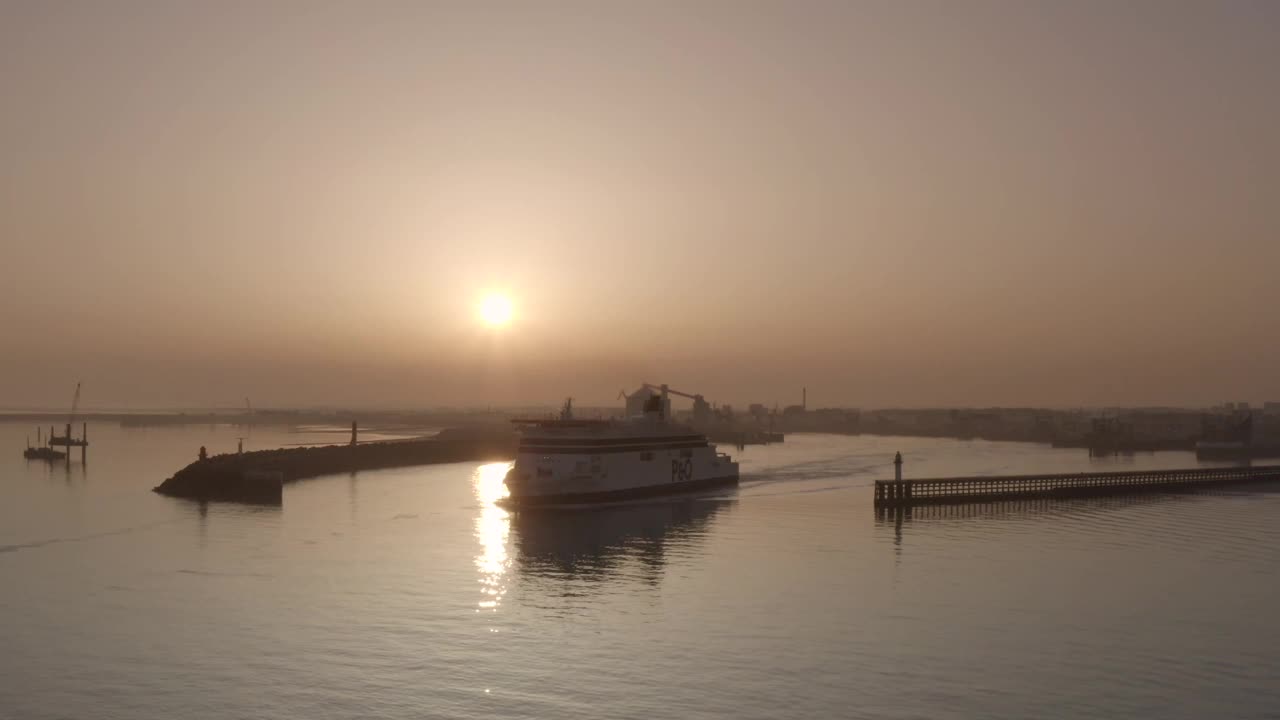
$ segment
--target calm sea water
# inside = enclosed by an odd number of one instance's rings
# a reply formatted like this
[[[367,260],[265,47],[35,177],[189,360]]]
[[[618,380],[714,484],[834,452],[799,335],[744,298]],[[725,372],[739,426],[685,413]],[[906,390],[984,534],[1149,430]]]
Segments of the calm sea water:
[[[363,472],[304,481],[287,487],[282,508],[208,505],[156,496],[148,489],[193,458],[202,443],[215,452],[232,450],[243,427],[128,429],[91,424],[88,465],[47,465],[20,458],[27,426],[0,423],[0,718],[775,718],[1280,717],[1280,494],[1255,491],[1083,501],[1031,502],[919,511],[900,522],[875,518],[870,483],[890,475],[892,452],[902,450],[909,476],[1191,466],[1191,455],[1171,452],[1092,462],[1084,452],[1010,443],[793,435],[782,445],[745,449],[741,489],[693,501],[641,503],[601,510],[513,515],[495,507],[505,464],[468,464]],[[254,427],[247,449],[334,436]]]

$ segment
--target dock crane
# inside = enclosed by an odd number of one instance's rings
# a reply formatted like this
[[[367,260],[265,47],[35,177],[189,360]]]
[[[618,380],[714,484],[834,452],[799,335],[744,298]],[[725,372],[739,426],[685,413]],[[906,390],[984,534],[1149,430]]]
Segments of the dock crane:
[[[646,382],[642,384],[642,388],[659,393],[664,399],[665,408],[667,395],[674,395],[693,400],[693,419],[696,424],[708,419],[711,413],[711,406],[705,400],[703,395],[685,392],[673,389],[666,385],[654,385]]]
[[[68,422],[68,427],[73,424],[77,413],[81,395],[81,383],[77,382],[73,397],[73,400]],[[71,434],[68,430],[68,436]]]
[[[87,446],[87,422],[83,424],[82,435],[81,439],[75,439],[72,435],[72,424],[77,414],[81,395],[81,383],[77,382],[74,394],[68,421],[65,427],[65,435],[60,437],[55,435],[52,426],[50,430],[48,446],[80,447],[82,451],[82,463],[84,458],[84,450]]]
[[[646,382],[641,384],[643,388],[663,394],[669,394],[687,398],[692,400],[705,402],[701,394],[693,394],[673,389],[666,385],[654,385]]]

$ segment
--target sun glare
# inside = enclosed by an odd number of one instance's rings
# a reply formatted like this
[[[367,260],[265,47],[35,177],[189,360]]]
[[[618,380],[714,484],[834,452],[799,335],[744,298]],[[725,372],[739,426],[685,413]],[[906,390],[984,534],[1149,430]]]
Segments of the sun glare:
[[[511,300],[507,296],[500,294],[490,294],[483,299],[480,306],[480,317],[485,324],[491,327],[498,327],[506,325],[511,321],[513,314],[513,308]]]

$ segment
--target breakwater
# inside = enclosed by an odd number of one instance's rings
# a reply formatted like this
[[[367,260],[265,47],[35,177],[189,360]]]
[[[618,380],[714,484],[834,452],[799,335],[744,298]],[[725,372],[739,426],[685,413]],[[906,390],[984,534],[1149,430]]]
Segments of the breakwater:
[[[1181,491],[1256,482],[1280,481],[1280,466],[1261,466],[1145,471],[919,479],[909,480],[884,480],[875,482],[875,507],[907,507],[916,505],[962,503],[1036,497],[1082,497],[1151,492]]]
[[[302,479],[344,472],[443,463],[511,459],[515,454],[518,439],[511,429],[503,427],[449,428],[429,439],[290,448],[218,455],[199,460],[179,470],[153,490],[160,494],[191,499],[259,503],[281,503],[284,484]]]

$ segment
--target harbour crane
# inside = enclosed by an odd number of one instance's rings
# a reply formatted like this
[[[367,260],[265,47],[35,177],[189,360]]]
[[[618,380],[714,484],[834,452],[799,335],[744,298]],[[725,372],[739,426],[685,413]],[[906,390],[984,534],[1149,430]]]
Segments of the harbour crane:
[[[73,400],[68,422],[69,426],[73,424],[77,413],[81,395],[81,383],[77,382],[73,397]]]
[[[646,382],[641,384],[644,389],[660,393],[665,398],[669,394],[691,399],[693,402],[693,418],[695,422],[701,422],[707,419],[711,412],[711,408],[710,404],[706,402],[703,395],[690,393],[685,392],[673,389],[666,385],[654,385]]]
[[[84,457],[84,448],[88,446],[87,437],[87,423],[84,423],[81,439],[75,439],[72,435],[72,424],[77,414],[81,393],[81,383],[78,382],[73,396],[73,400],[64,436],[56,436],[52,427],[50,429],[48,446],[82,447],[82,462]]]
[[[646,382],[641,384],[643,388],[663,394],[670,394],[691,399],[696,401],[703,400],[703,396],[699,394],[693,394],[673,389],[666,385],[654,385]]]

